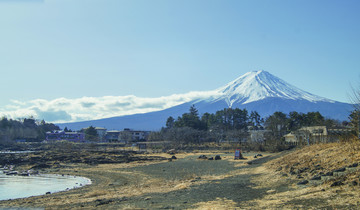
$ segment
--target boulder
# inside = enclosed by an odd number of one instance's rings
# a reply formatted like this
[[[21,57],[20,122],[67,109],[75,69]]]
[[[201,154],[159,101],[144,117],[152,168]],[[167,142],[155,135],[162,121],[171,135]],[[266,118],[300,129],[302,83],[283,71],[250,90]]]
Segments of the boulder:
[[[333,176],[333,172],[328,172],[324,175],[327,176]]]
[[[305,185],[309,183],[309,181],[308,180],[304,180],[299,182],[298,181],[297,185]]]
[[[201,155],[197,158],[200,159],[208,159],[206,155]]]
[[[16,171],[10,171],[5,173],[7,174],[5,175],[17,175],[19,173]]]
[[[313,177],[309,180],[321,180],[321,176],[319,175],[317,175]]]
[[[356,163],[349,165],[348,168],[351,168],[358,167],[358,163]]]
[[[343,185],[345,184],[341,181],[337,181],[333,182],[330,186],[330,187],[334,187]]]
[[[29,176],[30,174],[28,172],[24,171],[18,174],[20,176]]]
[[[347,169],[344,167],[343,168],[337,169],[332,172],[343,172]]]
[[[220,155],[216,155],[215,158],[215,160],[221,160],[221,159]]]

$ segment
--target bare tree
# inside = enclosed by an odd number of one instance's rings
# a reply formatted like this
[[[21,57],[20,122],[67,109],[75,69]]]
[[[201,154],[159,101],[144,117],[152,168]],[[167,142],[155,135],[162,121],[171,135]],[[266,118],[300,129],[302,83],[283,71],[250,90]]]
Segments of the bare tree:
[[[360,81],[357,88],[351,87],[352,89],[352,93],[350,97],[350,101],[351,101],[354,107],[354,110],[350,116],[351,118],[350,120],[352,121],[353,125],[356,129],[357,130],[357,134],[360,140]]]
[[[356,87],[351,86],[352,91],[350,96],[350,100],[354,106],[355,110],[359,111],[360,109],[360,83],[359,81],[358,87],[354,88]]]

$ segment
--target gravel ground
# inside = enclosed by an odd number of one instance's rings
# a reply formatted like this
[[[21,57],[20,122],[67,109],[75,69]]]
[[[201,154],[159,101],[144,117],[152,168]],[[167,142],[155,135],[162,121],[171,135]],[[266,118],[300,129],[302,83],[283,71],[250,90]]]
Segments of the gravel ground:
[[[253,184],[250,180],[253,176],[245,175],[238,175],[227,178],[211,180],[204,183],[187,188],[165,193],[149,193],[141,196],[129,198],[125,204],[136,208],[147,209],[184,209],[193,208],[195,203],[213,201],[219,198],[231,200],[235,202],[241,207],[241,202],[260,198],[265,195],[268,188],[255,189]],[[170,162],[149,165],[126,169],[130,172],[140,172],[154,178],[160,178],[166,180],[183,180],[193,178],[193,182],[201,181],[203,176],[216,176],[228,174],[238,169],[235,165],[237,162],[225,160],[233,157],[233,155],[226,155],[222,154],[223,160],[200,160],[196,158],[199,156],[192,156]],[[257,159],[252,165],[242,167],[243,169],[248,168],[252,168],[275,157]]]

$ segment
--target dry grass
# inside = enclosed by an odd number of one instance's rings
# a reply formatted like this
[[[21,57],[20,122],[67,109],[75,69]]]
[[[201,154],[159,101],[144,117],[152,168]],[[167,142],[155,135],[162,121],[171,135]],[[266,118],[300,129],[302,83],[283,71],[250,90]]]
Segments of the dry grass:
[[[311,170],[320,166],[322,171],[327,172],[360,162],[360,142],[356,141],[345,142],[325,144],[319,144],[305,147],[282,157],[268,162],[261,166],[254,169],[251,173],[260,174],[252,179],[252,182],[257,184],[256,188],[269,188],[273,190],[267,190],[267,195],[260,199],[250,201],[245,203],[245,207],[256,206],[257,209],[273,209],[284,208],[288,209],[301,208],[313,209],[318,208],[332,208],[336,209],[340,206],[349,206],[350,209],[356,206],[360,206],[360,186],[351,186],[349,183],[353,181],[359,182],[360,171],[355,171],[342,177],[344,181],[344,185],[337,187],[330,187],[331,182],[326,182],[322,185],[306,187],[306,188],[295,185],[298,180],[294,176],[284,177],[283,174],[288,174],[292,168],[295,170],[303,168],[308,168],[310,169],[300,175],[309,178],[320,171]],[[279,192],[275,189],[285,184],[289,189],[284,192]]]
[[[142,196],[149,193],[166,193],[178,190],[186,189],[215,180],[220,180],[239,175],[247,175],[252,176],[251,182],[255,184],[254,188],[267,189],[264,197],[245,202],[240,204],[225,198],[220,198],[207,202],[200,202],[194,205],[196,209],[234,209],[240,205],[242,209],[278,209],[311,208],[311,203],[306,204],[306,200],[316,199],[326,201],[320,208],[329,207],[337,208],[339,204],[344,206],[348,204],[355,206],[360,204],[360,187],[345,185],[339,187],[331,188],[328,183],[315,187],[302,188],[293,183],[297,179],[291,176],[285,177],[281,175],[289,172],[291,168],[298,169],[306,167],[311,169],[320,164],[325,172],[340,168],[360,161],[360,142],[347,142],[315,145],[303,148],[261,165],[249,168],[239,168],[226,174],[218,175],[209,174],[202,176],[198,181],[194,173],[180,180],[166,180],[158,178],[154,178],[139,172],[121,170],[127,168],[158,163],[161,161],[143,162],[135,162],[120,164],[102,164],[91,167],[79,164],[67,164],[68,168],[64,168],[57,173],[72,174],[77,171],[77,175],[93,178],[94,184],[86,187],[55,195],[9,201],[10,206],[49,206],[53,207],[65,205],[80,208],[81,204],[94,204],[97,200],[116,199],[124,197]],[[234,160],[232,155],[221,157],[228,161],[235,162],[235,167],[245,166],[247,161],[253,160],[254,156],[245,156],[247,160]],[[206,152],[204,153],[187,153],[175,154],[178,159],[201,154],[210,155],[218,154],[218,152]],[[360,179],[360,171],[349,174],[346,178],[347,182]],[[123,203],[121,207],[125,209],[135,209],[134,204]],[[165,153],[156,155],[168,158],[173,156]],[[288,191],[277,190],[282,186],[288,186]],[[304,177],[310,177],[314,174],[305,172]],[[304,200],[305,204],[293,202],[297,200]],[[121,182],[125,177],[126,183]],[[266,156],[271,154],[262,154]]]
[[[317,167],[322,167],[321,171],[326,172],[332,171],[336,169],[342,168],[350,165],[354,163],[360,163],[360,141],[348,141],[346,142],[333,143],[323,144],[318,144],[310,146],[305,147],[276,160],[271,161],[266,164],[265,165],[269,168],[287,173],[291,170],[295,170],[305,168],[309,168],[308,172]],[[301,174],[309,177],[315,175],[314,173],[309,172]]]
[[[195,206],[197,206],[193,209],[206,210],[223,210],[232,209],[236,209],[237,203],[231,200],[229,200],[225,198],[217,198],[216,200],[207,202],[200,202],[194,205]]]

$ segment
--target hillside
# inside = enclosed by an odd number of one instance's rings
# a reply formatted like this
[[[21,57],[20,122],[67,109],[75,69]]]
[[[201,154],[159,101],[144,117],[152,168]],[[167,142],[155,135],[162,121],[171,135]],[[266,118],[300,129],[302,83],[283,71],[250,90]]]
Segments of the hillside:
[[[357,209],[360,204],[360,192],[359,188],[360,184],[360,143],[358,139],[351,141],[306,146],[276,159],[267,162],[261,170],[256,174],[263,174],[253,179],[253,182],[265,186],[271,186],[272,188],[266,196],[261,199],[251,202],[255,205],[259,208],[269,208],[273,209],[286,207],[287,208],[308,208],[345,209]],[[285,185],[288,186],[286,190],[280,187]]]

